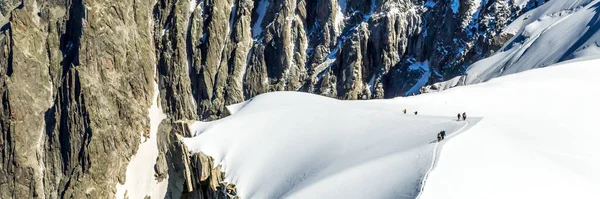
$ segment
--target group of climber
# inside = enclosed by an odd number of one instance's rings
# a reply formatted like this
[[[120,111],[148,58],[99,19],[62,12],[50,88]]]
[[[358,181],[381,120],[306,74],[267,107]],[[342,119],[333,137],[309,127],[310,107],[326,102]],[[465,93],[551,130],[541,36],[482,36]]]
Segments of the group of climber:
[[[457,121],[460,121],[462,116],[462,120],[465,121],[467,117],[466,112],[461,113],[463,114],[459,113],[457,115]],[[403,111],[404,114],[407,114],[407,110],[405,108]],[[416,115],[419,113],[416,111],[413,113]]]
[[[439,142],[445,139],[446,135],[446,133],[444,129],[437,134],[437,138],[438,142]],[[465,122],[467,117],[466,112],[461,113],[463,114],[459,113],[457,115],[457,121],[460,121],[461,119]],[[407,110],[405,108],[403,111],[404,114],[407,114]],[[413,113],[416,115],[419,113],[416,111]]]
[[[403,113],[406,114],[407,112],[406,108],[405,110],[404,108]],[[413,113],[416,115],[419,113],[416,111]]]
[[[441,132],[437,134],[437,138],[438,142],[443,141],[441,140],[445,139],[446,133],[443,129]]]
[[[467,117],[466,113],[464,112],[463,111],[462,116],[461,113],[458,113],[457,116],[457,121],[460,121],[461,120],[461,115],[462,117],[462,120],[465,121]]]
[[[446,136],[446,132],[444,130],[440,131],[437,135],[437,139],[438,141],[439,142],[445,139]],[[461,113],[463,114],[459,113],[457,115],[457,121],[460,121],[462,116],[462,120],[465,121],[467,117],[466,112]]]

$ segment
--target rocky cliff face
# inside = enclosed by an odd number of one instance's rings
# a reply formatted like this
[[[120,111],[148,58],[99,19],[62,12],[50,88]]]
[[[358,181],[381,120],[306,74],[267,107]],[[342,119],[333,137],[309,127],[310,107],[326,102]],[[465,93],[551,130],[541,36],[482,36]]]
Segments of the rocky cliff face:
[[[147,108],[150,104],[155,61],[152,31],[152,2],[122,1],[117,4],[111,1],[51,1],[6,1],[1,4],[14,9],[2,14],[10,21],[3,25],[0,39],[1,87],[2,119],[0,145],[1,162],[0,167],[0,198],[60,198],[113,197],[115,183],[122,181],[128,159],[137,150],[137,144],[143,132],[148,130]]]
[[[369,0],[192,0],[188,1],[166,0],[155,1],[63,0],[0,0],[0,198],[112,198],[115,193],[115,184],[124,182],[126,165],[138,148],[140,137],[149,131],[148,107],[152,104],[153,83],[157,82],[160,88],[160,104],[170,120],[210,120],[226,115],[225,105],[241,102],[264,92],[286,90],[309,92],[344,99],[362,99],[385,98],[409,94],[422,85],[450,78],[463,72],[466,65],[487,56],[512,36],[500,34],[502,28],[522,13],[541,4],[544,0]],[[177,161],[163,155],[177,142],[168,142],[162,152],[162,161]],[[192,187],[182,191],[205,190],[199,183],[186,183]],[[184,158],[195,158],[185,153],[178,153]]]
[[[178,141],[184,137],[190,137],[191,135],[188,129],[188,124],[181,122],[175,122],[171,120],[165,120],[161,123],[158,135],[158,142],[160,154],[155,164],[156,176],[159,181],[168,180],[168,184],[167,191],[164,198],[168,199],[189,198],[197,199],[224,198],[237,198],[235,185],[224,182],[225,177],[220,165],[215,165],[213,158],[202,153],[196,153],[189,155],[189,151],[185,145]]]
[[[344,0],[223,0],[219,1],[203,0],[186,1],[162,1],[157,4],[154,11],[156,23],[154,29],[158,63],[161,75],[161,86],[165,111],[175,118],[215,119],[223,114],[225,105],[243,101],[261,93],[271,91],[294,90],[319,94],[344,99],[362,99],[387,98],[417,93],[420,86],[450,78],[462,73],[467,65],[485,57],[503,45],[512,36],[500,34],[504,26],[526,11],[542,4],[543,0],[516,1],[512,0],[448,0],[444,1],[402,0],[385,1],[379,0],[366,1]]]

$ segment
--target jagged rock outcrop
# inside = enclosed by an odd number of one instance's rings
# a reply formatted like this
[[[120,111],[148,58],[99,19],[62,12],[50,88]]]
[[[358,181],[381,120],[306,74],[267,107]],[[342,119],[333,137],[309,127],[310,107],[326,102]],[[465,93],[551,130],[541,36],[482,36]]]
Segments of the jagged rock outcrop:
[[[155,165],[156,175],[159,181],[166,180],[165,177],[168,176],[168,188],[165,198],[191,198],[198,199],[221,198],[237,198],[236,193],[235,185],[224,182],[225,175],[221,170],[221,166],[215,166],[213,158],[202,153],[195,153],[190,155],[186,146],[178,141],[183,137],[190,137],[191,135],[187,124],[183,122],[174,122],[170,120],[164,120],[160,125],[158,133],[159,156]]]
[[[501,33],[504,27],[522,13],[542,4],[544,0],[515,1],[511,0],[468,1],[382,0],[365,1],[345,0],[227,0],[221,1],[199,0],[195,1],[160,1],[155,8],[155,39],[161,75],[161,92],[166,100],[162,102],[166,112],[176,119],[215,119],[222,116],[226,105],[243,101],[262,93],[270,91],[295,90],[314,93],[342,99],[362,99],[387,98],[416,93],[423,84],[445,80],[461,74],[469,64],[485,57],[501,47],[512,36]],[[417,63],[422,67],[413,67]]]
[[[485,57],[501,46],[511,35],[501,34],[507,24],[526,11],[542,4],[544,0],[513,1],[507,0],[460,1],[402,0],[198,0],[125,1],[94,0],[42,1],[0,0],[0,198],[114,198],[116,184],[125,182],[125,170],[132,155],[137,151],[141,136],[149,131],[148,107],[152,104],[153,83],[158,82],[161,107],[169,117],[168,121],[189,120],[211,120],[228,115],[224,107],[270,91],[291,90],[309,92],[342,99],[364,99],[385,98],[409,94],[422,84],[445,80],[462,73],[468,64]],[[189,155],[173,135],[190,136],[179,127],[174,128],[176,133],[163,135],[162,152],[157,165],[157,178],[185,181],[180,188],[171,188],[171,196],[200,197],[226,197],[222,193],[235,192],[231,185],[221,184],[222,174],[213,170],[210,179],[220,179],[207,181],[202,170],[213,166],[209,158],[200,154]]]

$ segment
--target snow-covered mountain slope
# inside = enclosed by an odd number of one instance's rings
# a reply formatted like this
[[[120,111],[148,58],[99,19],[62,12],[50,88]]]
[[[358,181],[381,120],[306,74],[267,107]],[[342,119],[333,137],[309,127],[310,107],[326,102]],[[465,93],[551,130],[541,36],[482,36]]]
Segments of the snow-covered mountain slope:
[[[600,112],[600,93],[593,88],[599,69],[600,60],[592,60],[539,69],[503,77],[481,84],[455,88],[447,91],[389,100],[357,101],[339,101],[306,94],[286,92],[261,95],[248,102],[234,106],[233,116],[209,123],[197,122],[190,126],[196,130],[197,137],[182,140],[192,151],[202,151],[212,156],[225,167],[227,180],[237,184],[239,195],[244,198],[276,198],[280,197],[303,198],[413,198],[419,193],[421,182],[431,163],[435,145],[429,144],[440,130],[445,129],[450,132],[463,131],[447,141],[441,151],[439,161],[427,179],[420,198],[599,198],[600,193],[595,190],[600,186],[600,146],[596,143],[600,136],[594,129],[597,118],[594,114]],[[454,122],[455,113],[464,111],[471,116],[484,118],[479,122]],[[400,113],[405,107],[410,112],[418,109],[419,115]]]
[[[416,97],[400,98],[388,101],[392,107],[400,104],[419,110],[424,114],[438,115],[453,111],[464,110],[471,115],[485,117],[477,125],[446,143],[442,150],[439,163],[429,176],[421,199],[438,198],[600,198],[600,192],[597,191],[600,186],[600,146],[597,142],[600,138],[597,128],[600,94],[593,86],[597,81],[597,75],[600,71],[600,59],[571,63],[533,70],[494,79],[485,83],[455,88],[443,92],[424,94]]]
[[[508,26],[505,32],[516,35],[510,41],[506,43],[502,50],[494,55],[473,64],[467,69],[466,75],[444,82],[435,84],[422,89],[421,92],[429,92],[442,90],[456,86],[484,82],[496,77],[520,72],[536,68],[545,67],[553,64],[576,59],[576,60],[596,58],[600,56],[600,0],[552,0],[543,5],[524,14]]]
[[[282,197],[297,198],[415,198],[419,192],[424,176],[430,168],[434,157],[437,133],[444,129],[449,135],[465,130],[479,120],[456,121],[455,117],[423,116],[416,116],[412,113],[403,114],[400,106],[391,107],[384,103],[373,103],[362,101],[344,101],[298,92],[279,92],[261,95],[246,103],[231,107],[233,116],[211,123],[197,122],[191,126],[198,135],[196,137],[183,140],[192,151],[201,151],[212,156],[223,165],[226,173],[227,181],[235,183],[242,198],[278,198]]]

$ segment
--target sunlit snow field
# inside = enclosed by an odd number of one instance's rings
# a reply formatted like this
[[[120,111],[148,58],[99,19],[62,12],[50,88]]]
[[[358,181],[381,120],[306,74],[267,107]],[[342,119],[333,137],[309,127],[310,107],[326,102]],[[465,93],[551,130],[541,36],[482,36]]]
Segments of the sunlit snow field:
[[[411,113],[403,114],[401,105],[363,101],[342,101],[310,94],[293,92],[278,92],[261,95],[244,104],[232,107],[234,114],[224,119],[210,123],[198,122],[191,125],[196,137],[183,140],[192,151],[201,151],[213,157],[224,166],[227,180],[236,184],[240,196],[244,198],[275,198],[284,197],[301,198],[336,197],[381,198],[416,197],[420,189],[423,178],[430,168],[432,163],[437,133],[444,129],[449,135],[467,128],[479,120],[456,121],[456,117],[450,117],[415,115]]]
[[[446,140],[440,151],[439,161],[426,180],[421,198],[599,198],[600,194],[596,190],[600,185],[600,174],[596,168],[600,168],[600,145],[595,143],[600,137],[594,126],[598,118],[593,115],[599,112],[600,93],[593,88],[600,61],[592,60],[534,70],[498,78],[485,83],[451,89],[443,92],[386,100],[356,101],[340,101],[310,94],[290,92],[270,93],[258,96],[243,104],[232,106],[233,115],[214,122],[197,122],[190,125],[197,137],[182,140],[193,151],[201,151],[214,157],[216,161],[224,166],[227,180],[237,185],[240,196],[244,198],[415,198],[419,193],[421,184],[432,163],[437,133],[442,130],[452,133],[457,131],[463,132]],[[456,114],[464,111],[475,120],[456,121]],[[401,112],[404,108],[410,110],[406,115]],[[417,109],[418,115],[412,114]]]

